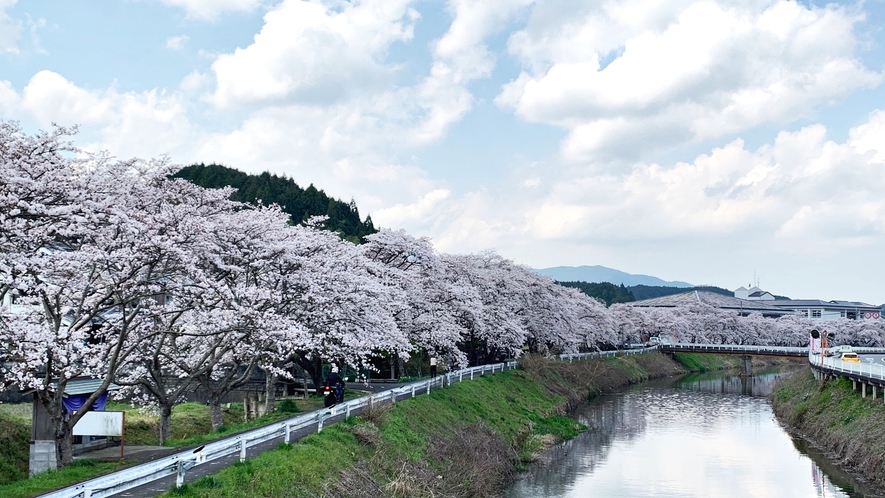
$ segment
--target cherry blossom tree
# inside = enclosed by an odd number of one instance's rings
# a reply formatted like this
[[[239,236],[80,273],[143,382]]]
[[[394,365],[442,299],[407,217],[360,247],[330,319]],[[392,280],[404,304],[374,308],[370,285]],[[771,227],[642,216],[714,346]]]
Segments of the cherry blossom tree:
[[[71,131],[59,128],[50,133],[26,136],[13,124],[0,125],[0,165],[0,238],[3,293],[14,289],[26,311],[8,316],[0,338],[7,367],[4,383],[35,390],[35,397],[46,408],[56,439],[58,464],[63,465],[72,461],[69,432],[87,410],[67,414],[61,401],[68,382],[79,377],[101,379],[100,387],[84,402],[87,407],[105,392],[119,370],[128,363],[131,353],[150,333],[157,308],[156,296],[164,295],[176,280],[168,278],[183,266],[173,240],[163,238],[164,227],[153,224],[140,207],[152,185],[164,181],[171,170],[164,161],[116,161],[105,155],[80,153],[64,141]]]
[[[404,333],[415,349],[432,356],[449,357],[455,365],[466,366],[466,356],[458,349],[458,345],[466,331],[461,318],[469,313],[469,309],[478,305],[477,296],[468,289],[458,285],[447,278],[445,265],[427,238],[415,238],[400,230],[381,229],[378,233],[366,237],[366,241],[360,248],[364,255],[378,265],[370,267],[370,272],[394,295],[398,296],[398,306],[393,309],[398,328]]]
[[[403,297],[375,278],[382,272],[355,245],[339,238],[336,234],[309,226],[292,226],[288,240],[286,257],[279,259],[279,274],[286,276],[280,283],[281,311],[300,327],[292,331],[287,347],[290,359],[307,372],[316,385],[322,385],[322,361],[331,361],[341,365],[361,366],[368,367],[370,358],[377,353],[407,354],[411,347],[408,339],[397,325],[393,314],[403,306]]]

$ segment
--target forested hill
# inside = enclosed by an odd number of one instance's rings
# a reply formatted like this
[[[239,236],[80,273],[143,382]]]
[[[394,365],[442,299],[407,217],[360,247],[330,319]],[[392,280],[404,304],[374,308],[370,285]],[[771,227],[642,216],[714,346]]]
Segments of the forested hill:
[[[697,290],[713,292],[733,297],[733,292],[726,289],[713,286],[698,286],[686,288],[663,286],[635,285],[631,286],[617,285],[607,282],[594,283],[570,281],[571,282],[557,282],[563,286],[577,288],[587,295],[603,300],[609,306],[614,303],[630,302],[686,292]]]
[[[607,282],[599,282],[591,283],[579,281],[570,281],[566,282],[557,282],[561,285],[578,289],[586,295],[600,299],[608,306],[615,303],[622,303],[636,301],[635,297],[628,288],[622,284],[617,285]]]
[[[267,205],[277,203],[291,218],[293,223],[302,223],[312,216],[329,216],[324,226],[330,230],[338,232],[342,237],[358,244],[364,236],[377,232],[369,215],[365,220],[361,220],[357,206],[353,200],[348,203],[329,197],[321,190],[316,189],[312,184],[304,190],[291,179],[270,174],[266,172],[259,175],[251,175],[232,168],[214,164],[196,164],[182,168],[174,177],[186,179],[198,185],[209,188],[219,188],[230,186],[239,189],[232,196],[233,200],[255,204],[259,201]]]

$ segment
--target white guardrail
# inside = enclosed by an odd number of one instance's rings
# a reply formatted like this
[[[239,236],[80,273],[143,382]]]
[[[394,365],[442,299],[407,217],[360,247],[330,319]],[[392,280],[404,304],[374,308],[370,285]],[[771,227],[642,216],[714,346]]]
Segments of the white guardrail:
[[[610,357],[619,356],[640,354],[657,349],[657,346],[651,346],[649,347],[623,350],[601,351],[582,353],[571,353],[561,354],[557,356],[561,361],[567,361],[571,362],[575,360],[582,360],[591,358]]]
[[[872,381],[879,381],[880,384],[885,382],[885,364],[880,365],[876,363],[862,361],[858,363],[844,361],[840,358],[835,356],[830,357],[817,354],[808,354],[809,362],[812,366],[841,374],[852,375],[861,379],[866,379]],[[854,352],[865,353],[882,353],[881,348],[877,349],[870,348],[854,348]]]
[[[292,432],[309,427],[316,427],[317,432],[321,431],[326,420],[341,415],[348,417],[357,410],[375,403],[397,400],[398,396],[428,394],[434,389],[477,376],[515,369],[517,361],[508,362],[474,367],[439,375],[435,378],[416,382],[368,396],[353,399],[330,407],[291,418],[221,440],[207,443],[199,448],[183,451],[157,460],[142,464],[42,495],[46,498],[96,498],[110,496],[171,475],[177,475],[176,485],[182,485],[187,470],[219,458],[238,453],[241,462],[245,460],[248,448],[283,436],[284,443],[289,443]]]

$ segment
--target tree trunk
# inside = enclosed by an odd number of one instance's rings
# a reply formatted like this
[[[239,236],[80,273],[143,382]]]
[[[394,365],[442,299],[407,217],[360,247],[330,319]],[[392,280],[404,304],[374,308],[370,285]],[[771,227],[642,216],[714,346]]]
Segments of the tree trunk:
[[[314,358],[310,360],[304,359],[303,356],[297,356],[294,361],[304,369],[306,373],[310,376],[318,395],[320,390],[324,384],[324,380],[322,376],[322,364],[319,358]]]
[[[210,419],[213,431],[217,431],[223,426],[223,422],[221,406],[220,397],[216,396],[210,396],[209,402],[210,412]]]
[[[68,421],[65,420],[56,425],[56,439],[57,467],[59,469],[73,462],[71,431],[71,427]]]
[[[160,410],[160,420],[159,443],[162,446],[167,440],[171,438],[171,424],[172,406],[161,405]]]
[[[276,396],[276,375],[266,369],[265,402],[265,414],[273,413],[275,406]]]

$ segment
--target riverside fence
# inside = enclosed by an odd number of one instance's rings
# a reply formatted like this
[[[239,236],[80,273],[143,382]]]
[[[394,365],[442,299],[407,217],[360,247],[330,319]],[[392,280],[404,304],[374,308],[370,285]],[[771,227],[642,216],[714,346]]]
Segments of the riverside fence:
[[[285,443],[289,444],[293,433],[308,428],[321,432],[324,425],[335,422],[342,417],[346,418],[369,406],[430,393],[436,389],[487,374],[497,373],[516,368],[517,361],[508,361],[503,363],[473,367],[439,375],[434,378],[408,384],[372,395],[354,399],[320,410],[278,422],[231,437],[205,444],[195,449],[190,449],[150,462],[142,464],[42,495],[46,498],[95,498],[111,496],[172,475],[176,475],[176,486],[183,485],[188,470],[227,456],[239,454],[239,461],[245,461],[248,449],[257,445],[280,438]]]

